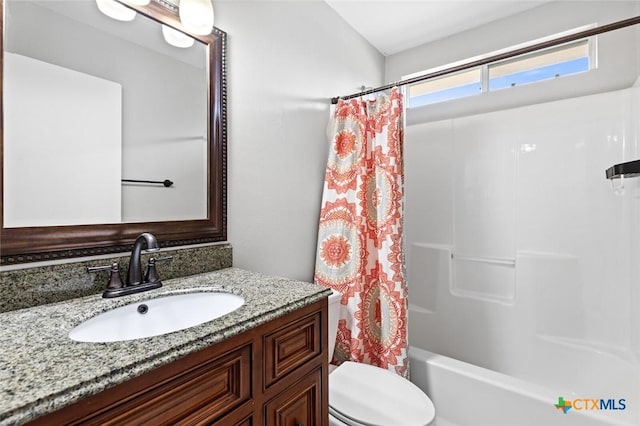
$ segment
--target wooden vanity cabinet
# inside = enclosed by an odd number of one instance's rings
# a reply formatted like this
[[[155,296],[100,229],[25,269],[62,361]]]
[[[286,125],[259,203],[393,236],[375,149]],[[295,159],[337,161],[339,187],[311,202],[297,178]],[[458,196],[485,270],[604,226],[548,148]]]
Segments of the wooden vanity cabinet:
[[[328,389],[327,334],[327,298],[177,360],[32,421],[29,425],[154,425],[291,426],[328,426]]]

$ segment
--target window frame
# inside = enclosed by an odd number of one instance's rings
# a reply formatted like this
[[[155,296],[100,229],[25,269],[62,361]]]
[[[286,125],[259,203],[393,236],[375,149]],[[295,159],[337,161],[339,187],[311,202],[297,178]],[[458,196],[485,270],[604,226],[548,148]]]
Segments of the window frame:
[[[407,109],[416,108],[472,97],[474,94],[412,106],[410,93],[412,87],[428,82],[480,68],[481,77],[479,95],[483,94],[552,80],[547,78],[528,82],[524,84],[490,90],[490,70],[491,66],[520,58],[525,59],[546,50],[557,49],[563,46],[570,46],[586,41],[588,46],[588,66],[586,70],[579,72],[563,75],[568,76],[582,74],[598,68],[598,35],[593,35],[550,47],[546,47],[509,58],[497,60],[456,72],[409,84],[407,88]],[[403,76],[401,80],[417,78],[451,68],[472,63],[532,46],[552,40],[596,28],[597,24],[593,23],[558,33],[487,53],[415,73]]]

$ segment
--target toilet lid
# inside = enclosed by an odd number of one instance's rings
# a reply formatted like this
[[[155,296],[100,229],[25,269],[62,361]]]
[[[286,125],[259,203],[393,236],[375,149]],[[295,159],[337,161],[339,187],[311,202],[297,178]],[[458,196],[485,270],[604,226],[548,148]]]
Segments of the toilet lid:
[[[388,426],[392,425],[413,426],[425,426],[431,423],[435,416],[435,409],[431,401],[416,385],[392,372],[387,370],[369,365],[351,362],[344,362],[329,375],[329,404],[332,411],[353,424],[372,426]]]

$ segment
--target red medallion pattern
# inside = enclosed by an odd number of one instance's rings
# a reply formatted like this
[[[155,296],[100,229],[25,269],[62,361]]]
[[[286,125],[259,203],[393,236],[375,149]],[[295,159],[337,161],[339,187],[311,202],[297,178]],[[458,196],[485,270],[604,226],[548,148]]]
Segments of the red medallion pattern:
[[[315,278],[317,283],[333,288],[342,294],[342,309],[333,361],[338,364],[347,360],[373,364],[407,377],[407,289],[404,276],[404,260],[402,249],[404,173],[402,155],[403,132],[402,95],[395,87],[389,94],[379,95],[375,100],[355,99],[338,102],[333,119],[333,134],[326,171],[318,238]]]

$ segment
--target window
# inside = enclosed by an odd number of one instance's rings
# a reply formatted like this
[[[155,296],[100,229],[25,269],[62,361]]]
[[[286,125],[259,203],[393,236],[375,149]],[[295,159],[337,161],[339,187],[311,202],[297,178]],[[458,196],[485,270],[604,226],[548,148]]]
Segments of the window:
[[[488,91],[545,80],[562,76],[584,72],[589,70],[589,40],[587,39],[548,49],[527,54],[496,63],[488,65],[489,85]]]
[[[468,96],[481,93],[482,87],[481,67],[473,69],[464,71],[443,77],[414,84],[409,86],[409,107],[415,107],[439,102]]]
[[[445,76],[411,84],[408,88],[409,108],[417,107],[503,89],[555,78],[589,71],[595,67],[595,44],[593,38],[588,38],[528,53],[504,60],[494,62]],[[459,62],[435,69],[403,77],[403,79],[429,74],[438,70],[451,67],[489,57],[505,52],[586,29],[583,27],[572,31],[537,40],[500,51],[490,53],[481,57],[470,58],[466,61]]]

